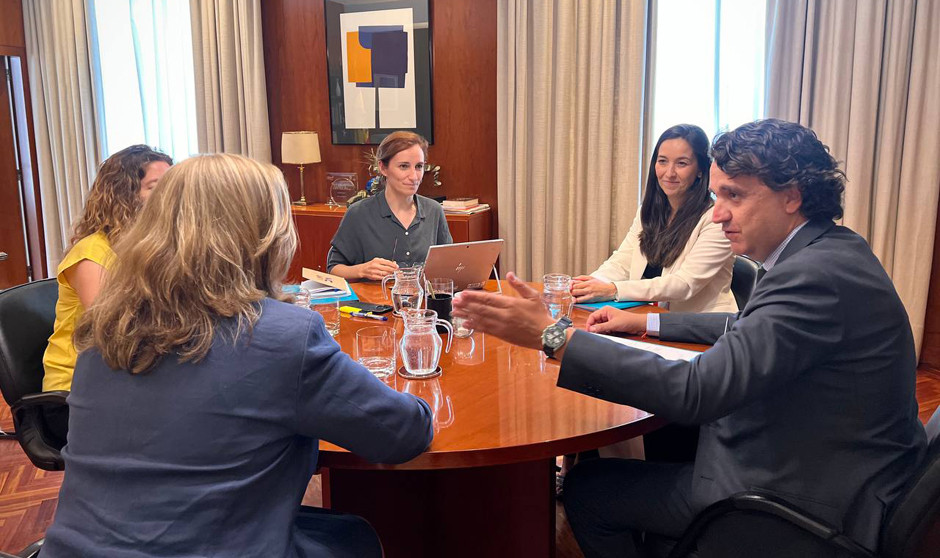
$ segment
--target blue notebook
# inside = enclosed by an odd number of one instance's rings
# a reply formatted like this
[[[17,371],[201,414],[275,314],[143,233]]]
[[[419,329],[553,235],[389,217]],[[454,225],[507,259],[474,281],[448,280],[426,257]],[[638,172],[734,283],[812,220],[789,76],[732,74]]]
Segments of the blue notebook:
[[[360,301],[357,295],[351,286],[349,286],[349,290],[350,294],[339,299],[340,302],[355,301]],[[294,284],[289,284],[282,287],[283,292],[293,294],[299,292],[300,285]]]
[[[622,301],[618,302],[612,301],[603,301],[605,302],[587,303],[579,303],[575,304],[575,308],[578,308],[593,311],[601,308],[605,306],[610,306],[619,309],[625,309],[650,304],[649,302],[639,301]]]

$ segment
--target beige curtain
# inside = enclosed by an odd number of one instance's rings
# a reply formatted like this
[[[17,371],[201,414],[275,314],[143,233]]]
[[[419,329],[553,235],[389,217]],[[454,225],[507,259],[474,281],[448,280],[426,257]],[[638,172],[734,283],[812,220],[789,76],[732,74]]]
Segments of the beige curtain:
[[[266,162],[271,162],[271,154],[263,52],[260,0],[191,0],[191,10],[199,151],[204,152],[224,152],[241,154]]]
[[[627,0],[585,0],[558,2],[533,2],[526,0],[499,0],[498,19],[497,115],[499,234],[507,242],[501,257],[502,271],[515,271],[525,280],[539,280],[545,272],[586,273],[594,270],[622,240],[637,210],[640,189],[647,2]]]
[[[23,2],[28,71],[31,78],[31,95],[48,269],[53,277],[70,239],[72,222],[80,216],[100,158],[99,131],[93,86],[91,39],[88,33],[89,14],[84,0],[63,0],[55,2]]]
[[[866,237],[897,288],[909,314],[918,350],[922,336],[931,269],[940,182],[940,69],[936,56],[940,49],[940,2],[907,0],[868,0],[861,2],[818,0],[770,0],[768,12],[768,71],[766,115],[798,122],[814,129],[844,166],[848,179],[845,200],[844,224]]]

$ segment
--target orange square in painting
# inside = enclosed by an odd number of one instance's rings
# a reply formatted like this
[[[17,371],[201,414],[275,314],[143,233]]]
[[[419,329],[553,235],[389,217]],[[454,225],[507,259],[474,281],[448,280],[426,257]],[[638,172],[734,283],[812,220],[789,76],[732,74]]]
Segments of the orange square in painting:
[[[346,45],[348,81],[354,83],[370,83],[372,79],[371,56],[371,50],[362,47],[359,40],[359,32],[347,32],[346,37]]]

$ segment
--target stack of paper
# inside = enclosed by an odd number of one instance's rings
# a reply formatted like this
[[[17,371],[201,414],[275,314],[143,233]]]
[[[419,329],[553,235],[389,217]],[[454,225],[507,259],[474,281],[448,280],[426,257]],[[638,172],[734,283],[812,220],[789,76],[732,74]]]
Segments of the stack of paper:
[[[681,360],[690,361],[701,354],[700,352],[676,348],[612,336],[596,334],[602,337],[623,345],[653,353],[654,353],[668,360]]]

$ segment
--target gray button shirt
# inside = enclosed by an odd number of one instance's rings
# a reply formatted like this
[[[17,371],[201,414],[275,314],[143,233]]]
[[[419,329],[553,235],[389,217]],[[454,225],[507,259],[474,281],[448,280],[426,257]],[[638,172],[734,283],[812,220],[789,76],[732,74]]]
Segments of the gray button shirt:
[[[400,266],[425,261],[429,246],[439,244],[449,244],[453,242],[442,207],[439,203],[421,195],[415,195],[416,215],[409,227],[405,228],[391,210],[382,192],[356,203],[349,207],[332,241],[327,264],[328,270],[339,264],[350,266],[357,265],[378,257],[394,261]]]

